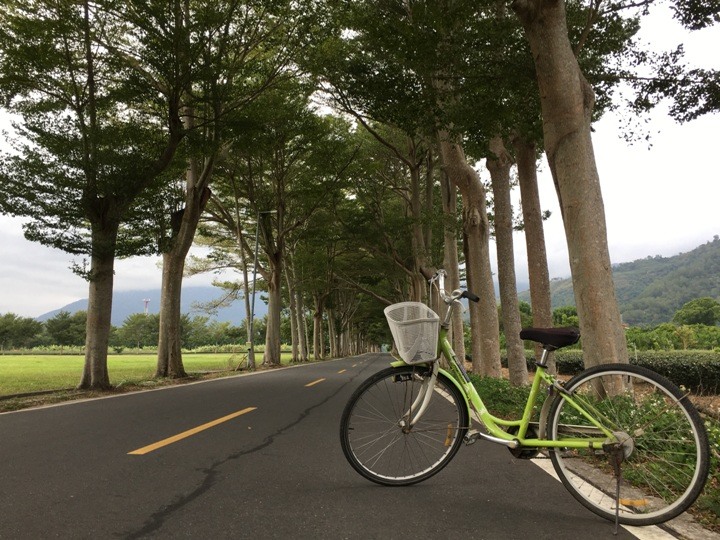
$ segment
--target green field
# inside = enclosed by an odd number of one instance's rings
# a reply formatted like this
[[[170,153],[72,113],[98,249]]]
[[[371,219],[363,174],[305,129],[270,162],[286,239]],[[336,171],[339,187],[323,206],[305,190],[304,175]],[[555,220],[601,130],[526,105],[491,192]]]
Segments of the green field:
[[[85,357],[78,355],[1,355],[0,360],[0,396],[4,396],[31,392],[75,388],[80,381]],[[136,384],[152,379],[158,358],[153,354],[139,355],[110,355],[107,360],[111,383],[116,386],[124,384]],[[183,363],[188,373],[227,370],[235,369],[239,364],[246,365],[245,354],[217,353],[207,354],[183,354]],[[290,354],[283,354],[282,363],[289,363]],[[258,363],[263,358],[261,353],[256,356]]]

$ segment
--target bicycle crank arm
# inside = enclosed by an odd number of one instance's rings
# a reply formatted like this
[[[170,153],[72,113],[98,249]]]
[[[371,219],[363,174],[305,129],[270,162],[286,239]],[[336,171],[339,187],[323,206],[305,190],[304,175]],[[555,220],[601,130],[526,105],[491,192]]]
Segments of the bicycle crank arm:
[[[519,447],[519,442],[516,440],[507,440],[499,438],[480,432],[476,430],[471,430],[465,435],[464,440],[465,444],[468,445],[472,444],[477,441],[478,438],[497,444],[499,444],[509,448],[514,449]]]

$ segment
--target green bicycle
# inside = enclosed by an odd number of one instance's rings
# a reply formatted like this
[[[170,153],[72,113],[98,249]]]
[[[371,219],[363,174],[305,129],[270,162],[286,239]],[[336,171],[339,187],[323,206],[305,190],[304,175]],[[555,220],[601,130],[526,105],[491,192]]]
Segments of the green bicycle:
[[[440,270],[430,281],[449,308],[443,321],[423,303],[406,302],[388,307],[385,311],[401,359],[363,382],[351,397],[342,414],[340,433],[343,452],[354,469],[367,479],[385,485],[409,485],[426,480],[446,466],[461,446],[482,439],[506,446],[517,458],[549,457],[562,483],[583,506],[617,524],[648,525],[661,523],[679,515],[694,502],[702,490],[709,472],[709,442],[702,420],[687,394],[667,379],[650,370],[627,364],[600,365],[586,370],[564,383],[546,370],[550,352],[577,342],[580,336],[577,328],[523,329],[520,337],[543,344],[542,358],[537,362],[528,400],[521,419],[507,420],[490,414],[449,343],[447,336],[453,308],[459,307],[461,297],[477,301],[476,295],[459,289],[448,295],[444,289],[444,271]],[[484,431],[471,429],[472,418],[480,422]],[[548,393],[542,407],[535,405],[544,392]]]

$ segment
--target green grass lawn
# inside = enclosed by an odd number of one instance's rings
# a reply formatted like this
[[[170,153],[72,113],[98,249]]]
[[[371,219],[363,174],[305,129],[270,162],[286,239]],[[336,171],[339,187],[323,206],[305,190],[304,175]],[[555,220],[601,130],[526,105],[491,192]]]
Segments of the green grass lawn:
[[[79,355],[1,355],[0,360],[0,396],[40,391],[74,388],[80,381],[84,364],[84,357]],[[152,379],[158,358],[153,354],[139,355],[111,355],[107,358],[111,384],[118,385],[131,383],[135,384]],[[246,365],[246,358],[244,354],[219,353],[183,354],[183,363],[187,373],[235,369],[239,364]],[[285,364],[289,363],[290,355],[284,353],[281,362]],[[261,362],[262,354],[256,354],[256,362]]]

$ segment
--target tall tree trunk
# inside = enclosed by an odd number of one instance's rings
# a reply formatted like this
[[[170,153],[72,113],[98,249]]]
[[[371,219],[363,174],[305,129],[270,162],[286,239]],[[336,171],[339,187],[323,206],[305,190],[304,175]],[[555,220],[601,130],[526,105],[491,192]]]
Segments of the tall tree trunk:
[[[186,199],[184,208],[173,214],[171,221],[173,233],[170,243],[170,247],[163,255],[163,268],[160,307],[160,324],[157,365],[155,376],[160,377],[182,378],[187,376],[182,361],[180,327],[182,282],[186,257],[192,244],[201,214],[211,194],[207,184],[212,173],[213,161],[209,161],[203,165],[193,158],[186,174]]]
[[[91,232],[93,251],[91,262],[86,330],[85,360],[82,378],[78,386],[79,389],[89,389],[106,390],[110,388],[110,383],[107,362],[108,347],[111,324],[113,286],[114,282],[114,269],[115,249],[117,238],[118,226],[116,223],[104,226],[94,225]]]
[[[495,214],[494,223],[498,265],[498,274],[501,303],[501,308],[508,360],[509,380],[515,386],[528,385],[528,373],[523,344],[520,338],[521,325],[517,292],[515,269],[513,235],[513,211],[511,201],[510,172],[512,162],[501,137],[497,136],[490,140],[490,152],[494,157],[487,158],[487,167],[491,175]]]
[[[281,293],[282,269],[282,257],[279,251],[269,257],[269,279],[267,280],[268,294],[268,307],[266,333],[265,348],[263,363],[264,366],[279,366],[281,358],[281,341],[280,334],[282,302]]]
[[[518,177],[521,195],[521,199],[528,264],[533,326],[538,327],[553,327],[552,317],[551,293],[541,206],[538,187],[537,174],[537,157],[535,144],[517,135],[513,141],[516,153]],[[555,364],[554,355],[550,355],[549,366],[551,373],[555,373]],[[541,344],[535,344],[535,354],[538,361],[542,352]]]
[[[435,165],[434,152],[430,149],[426,153],[425,194],[424,201],[424,216],[432,216],[435,210],[434,196],[435,190]],[[425,248],[425,253],[432,253],[433,223],[431,219],[425,219],[425,228],[424,232]]]
[[[181,323],[181,299],[182,283],[185,259],[185,255],[178,251],[174,250],[163,254],[163,264],[159,321],[158,359],[155,377],[161,377],[182,378],[187,376],[182,360]]]
[[[288,292],[293,295],[294,301],[294,317],[296,329],[296,333],[298,348],[298,360],[304,362],[308,362],[308,348],[307,327],[304,310],[303,295],[298,284],[298,280],[294,260],[287,270],[287,273],[293,283],[292,290]]]
[[[350,356],[350,335],[348,326],[343,326],[340,336],[340,357],[345,357]]]
[[[291,362],[295,363],[299,362],[299,334],[297,324],[297,308],[295,292],[295,287],[290,275],[292,271],[292,263],[290,258],[288,256],[286,268],[285,277],[288,295],[290,316],[289,316],[291,335],[291,353],[292,357]]]
[[[583,348],[586,367],[609,362],[628,362],[627,347],[615,293],[608,247],[604,208],[591,137],[591,117],[594,105],[594,93],[582,73],[572,50],[567,32],[565,4],[562,0],[515,0],[512,5],[522,23],[533,54],[541,99],[545,149],[560,203],[567,240],[575,297],[583,340]]]
[[[415,154],[417,150],[414,144],[412,144],[408,155],[412,161],[408,161],[411,187],[410,192],[410,211],[412,219],[412,251],[414,264],[411,289],[412,293],[410,300],[418,302],[422,302],[426,295],[426,281],[421,270],[427,266],[429,255],[425,238],[424,217],[422,198],[423,189],[420,166],[417,161]]]
[[[296,308],[297,326],[299,350],[299,358],[301,362],[308,362],[308,345],[307,328],[304,305],[301,291],[296,284],[295,291],[295,300]]]
[[[91,242],[92,248],[88,306],[86,328],[85,361],[82,378],[78,386],[81,389],[109,389],[110,385],[107,364],[107,352],[111,322],[113,285],[114,279],[114,262],[119,224],[119,219],[107,219],[108,212],[116,209],[107,207],[112,203],[107,200],[96,200],[93,210],[95,219],[91,219]],[[89,124],[85,160],[88,165],[85,172],[89,185],[94,185],[97,180],[97,121],[95,64],[92,52],[91,19],[89,3],[83,1],[85,55],[87,63],[88,93],[87,111]]]
[[[324,360],[324,347],[323,324],[324,296],[316,294],[314,298],[313,330],[313,352],[315,361]]]
[[[454,290],[460,287],[460,277],[458,257],[458,232],[456,224],[457,217],[457,191],[455,186],[449,182],[446,175],[442,174],[440,180],[444,221],[444,267],[447,273],[447,290]],[[451,341],[454,350],[461,361],[465,360],[464,326],[462,309],[454,309],[451,324]]]
[[[475,371],[485,376],[501,377],[498,318],[489,253],[489,227],[486,206],[485,190],[475,170],[468,164],[461,146],[451,141],[447,132],[439,132],[439,141],[443,165],[448,178],[461,192],[463,201],[463,218],[466,241],[466,259],[469,289],[481,298],[477,304],[471,302],[471,320],[473,367]]]
[[[338,336],[336,320],[336,309],[327,309],[328,317],[328,327],[329,349],[330,358],[335,358],[339,357],[339,351]]]

